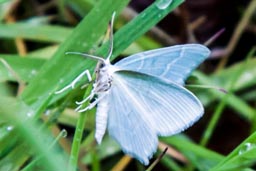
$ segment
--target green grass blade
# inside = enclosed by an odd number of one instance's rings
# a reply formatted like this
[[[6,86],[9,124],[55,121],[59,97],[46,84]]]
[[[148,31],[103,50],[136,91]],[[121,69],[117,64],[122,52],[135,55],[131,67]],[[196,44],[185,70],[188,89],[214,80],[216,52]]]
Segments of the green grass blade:
[[[6,155],[6,164],[12,165],[14,161],[19,163],[14,164],[15,169],[22,166],[24,161],[32,154],[34,157],[38,157],[38,153],[42,158],[43,166],[50,170],[58,171],[62,171],[65,165],[67,160],[67,156],[60,152],[57,148],[53,147],[54,148],[49,149],[49,144],[54,141],[53,136],[45,129],[43,129],[41,124],[32,119],[31,114],[32,116],[32,112],[26,104],[21,103],[13,98],[7,98],[1,97],[0,102],[1,120],[5,120],[11,122],[13,127],[10,133],[11,135],[15,131],[17,137],[18,137],[19,141],[16,140],[17,146],[14,151],[10,151],[9,155]],[[16,151],[20,151],[19,155],[12,154]],[[16,157],[16,160],[7,160],[10,158]],[[27,148],[21,148],[25,146]],[[5,163],[0,163],[1,164]]]
[[[212,171],[227,170],[225,171],[232,170],[241,170],[246,168],[256,163],[256,157],[255,159],[256,153],[256,133],[254,133],[250,136],[235,149],[224,159],[216,166],[210,170]]]
[[[230,92],[229,93],[229,98],[226,99],[226,101],[227,105],[236,111],[237,111],[237,113],[247,120],[251,120],[255,114],[255,110],[245,101],[239,97],[234,94]],[[205,107],[206,106],[210,105],[213,100],[219,100],[223,99],[225,95],[223,92],[219,92],[218,90],[207,90],[203,89],[199,90],[198,88],[197,92],[195,89],[196,94],[203,103]],[[195,71],[193,74],[200,79],[197,82],[198,84],[203,85],[212,85],[217,86],[220,84],[218,84],[220,80],[216,81],[217,79],[214,82],[211,78],[213,77],[209,77],[202,73],[198,71]],[[225,82],[229,82],[231,80],[226,79]],[[244,73],[243,71],[242,76]]]
[[[211,151],[206,148],[200,146],[194,143],[186,137],[182,135],[177,135],[171,137],[161,138],[163,141],[169,144],[180,151],[188,160],[190,162],[197,168],[202,171],[207,170],[213,167],[217,164],[222,160],[225,158],[221,155],[215,152]]]
[[[35,58],[21,57],[18,55],[7,55],[1,54],[0,57],[1,58],[5,60],[12,69],[20,78],[22,80],[25,82],[29,82],[32,78],[36,76],[42,66],[45,62],[47,60],[39,59]],[[16,79],[8,69],[0,62],[0,81],[17,81]]]
[[[59,26],[41,25],[37,25],[26,23],[14,23],[12,24],[0,24],[0,38],[13,38],[11,39],[17,38],[17,37],[35,41],[46,42],[60,43],[62,42],[71,34],[72,30],[73,29]]]

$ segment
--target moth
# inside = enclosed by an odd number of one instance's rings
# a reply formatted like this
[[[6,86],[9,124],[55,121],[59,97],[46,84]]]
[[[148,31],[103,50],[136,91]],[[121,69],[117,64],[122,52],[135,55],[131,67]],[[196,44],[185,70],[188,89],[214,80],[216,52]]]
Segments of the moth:
[[[109,134],[121,147],[125,153],[137,159],[143,164],[148,165],[150,159],[157,149],[158,141],[158,136],[170,136],[178,133],[186,129],[198,120],[204,114],[204,109],[201,103],[195,95],[184,87],[184,82],[194,69],[200,64],[209,56],[210,52],[208,48],[199,44],[193,44],[179,45],[147,51],[135,54],[125,58],[111,65],[110,59],[113,49],[113,32],[112,30],[114,18],[114,14],[111,21],[110,46],[109,54],[106,59],[97,56],[76,52],[68,52],[68,54],[75,54],[84,56],[98,61],[96,72],[96,79],[93,85],[93,88],[89,96],[79,103],[78,111],[83,112],[97,106],[96,117],[96,129],[95,138],[100,145],[107,128]],[[91,79],[89,71],[85,70],[70,84],[56,93],[61,93],[69,88],[73,88],[76,83],[82,76],[87,75],[88,79]],[[83,103],[94,98],[97,97],[88,107],[82,108]]]

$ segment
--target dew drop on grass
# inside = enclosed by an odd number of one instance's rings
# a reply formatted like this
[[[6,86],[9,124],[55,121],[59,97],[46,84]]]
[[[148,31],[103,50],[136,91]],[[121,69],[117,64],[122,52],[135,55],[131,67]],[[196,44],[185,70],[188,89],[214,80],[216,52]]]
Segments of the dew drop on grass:
[[[50,115],[51,111],[52,110],[47,109],[44,113],[46,116]]]
[[[27,117],[32,117],[33,115],[33,111],[32,113],[31,111],[27,113]]]
[[[36,75],[37,73],[37,71],[33,69],[31,72],[32,75]]]
[[[32,70],[31,71],[28,76],[30,77],[28,78],[30,78],[34,77],[37,73],[38,72],[34,69]]]
[[[78,127],[76,131],[78,132],[81,132],[81,129],[79,128]]]
[[[243,75],[242,79],[244,79],[244,81],[251,80],[253,79],[254,75],[253,74],[249,72],[245,72]]]
[[[162,14],[158,14],[158,18],[161,18],[162,16]]]
[[[6,130],[9,131],[13,130],[14,126],[10,125],[6,127]]]
[[[157,7],[162,10],[166,9],[172,2],[172,0],[159,0],[156,4]]]
[[[67,132],[64,128],[61,132],[61,136],[64,138],[66,138],[68,133]]]
[[[256,144],[250,143],[245,143],[241,149],[239,150],[238,154],[240,155],[244,154],[244,153],[249,151],[256,147]]]
[[[141,17],[144,18],[146,15],[144,12]]]

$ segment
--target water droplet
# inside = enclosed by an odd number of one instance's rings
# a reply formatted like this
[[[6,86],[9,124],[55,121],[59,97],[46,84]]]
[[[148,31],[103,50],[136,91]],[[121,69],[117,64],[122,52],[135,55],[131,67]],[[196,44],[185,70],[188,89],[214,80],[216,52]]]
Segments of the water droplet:
[[[67,137],[68,134],[66,130],[64,128],[61,132],[61,136],[64,138]]]
[[[47,109],[44,113],[46,116],[50,115],[51,111],[52,110]]]
[[[242,146],[238,153],[240,155],[251,150],[256,147],[256,144],[250,143],[245,143],[243,146],[243,148]]]
[[[161,18],[162,16],[162,14],[158,14],[158,18]]]
[[[63,83],[64,81],[65,80],[61,79],[60,78],[59,83]]]
[[[27,117],[32,117],[33,116],[33,112],[31,111],[30,110],[27,114]]]
[[[141,17],[144,18],[146,15],[146,13],[143,13]]]
[[[242,78],[242,81],[247,81],[253,79],[254,75],[253,74],[249,72],[245,72]]]
[[[172,2],[172,0],[159,0],[156,4],[157,7],[162,10],[166,9]]]
[[[31,72],[32,75],[36,75],[37,71],[33,69]]]
[[[79,128],[78,127],[76,131],[78,132],[81,132],[81,129]]]
[[[13,130],[14,126],[10,125],[11,126],[7,126],[6,129],[8,131],[9,131]]]

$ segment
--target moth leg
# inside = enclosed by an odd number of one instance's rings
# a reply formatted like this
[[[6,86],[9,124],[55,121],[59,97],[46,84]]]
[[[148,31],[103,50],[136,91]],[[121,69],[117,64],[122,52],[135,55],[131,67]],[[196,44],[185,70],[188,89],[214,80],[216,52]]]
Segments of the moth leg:
[[[91,103],[86,107],[83,109],[81,109],[82,105],[82,104],[76,108],[76,111],[80,112],[80,113],[91,109],[97,105],[100,100],[105,96],[103,95],[104,96],[100,96],[100,98],[95,99],[95,101]]]
[[[95,94],[93,90],[92,91],[89,96],[88,96],[84,99],[83,100],[78,102],[77,100],[76,103],[78,105],[80,105],[84,103],[89,100],[91,100],[94,96]]]
[[[86,74],[87,78],[89,82],[92,80],[91,74],[90,74],[89,70],[86,70],[84,71],[80,74],[69,84],[60,90],[56,91],[55,94],[59,94],[65,91],[70,88],[74,89],[76,83]]]

